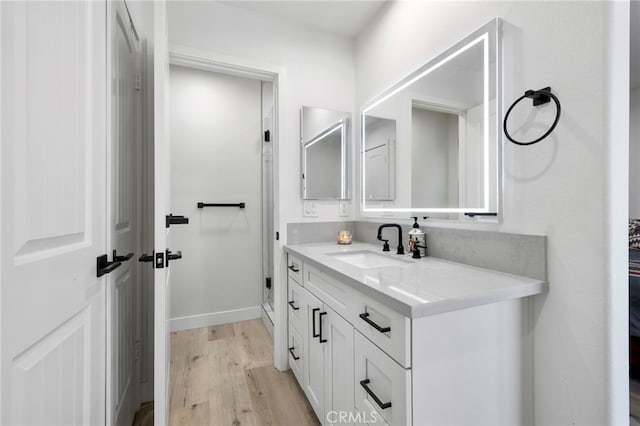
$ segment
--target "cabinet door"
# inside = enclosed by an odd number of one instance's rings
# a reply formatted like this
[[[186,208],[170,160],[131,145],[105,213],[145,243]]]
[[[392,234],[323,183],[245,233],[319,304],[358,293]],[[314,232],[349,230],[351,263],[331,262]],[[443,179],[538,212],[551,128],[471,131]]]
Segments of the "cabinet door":
[[[307,324],[305,315],[305,311],[303,306],[304,302],[304,297],[302,293],[306,291],[294,279],[288,279],[288,304],[287,306],[289,323],[296,328],[302,338],[306,333]]]
[[[288,338],[288,348],[289,356],[288,358],[290,367],[302,389],[304,385],[304,378],[303,374],[305,362],[304,351],[304,340],[298,332],[296,328],[292,327],[292,323],[289,323]]]
[[[330,425],[327,414],[331,413],[332,419],[339,418],[341,413],[349,413],[353,411],[354,399],[354,330],[351,324],[325,305],[325,313],[320,321],[321,337],[326,340],[324,350],[325,416],[320,420],[326,425]],[[353,424],[341,422],[339,424]]]
[[[307,325],[305,344],[305,349],[303,355],[305,360],[304,365],[304,391],[310,403],[319,419],[323,419],[324,407],[324,346],[319,339],[319,320],[320,314],[323,310],[323,306],[322,302],[305,290],[303,290],[304,298],[304,306]]]
[[[354,345],[355,363],[354,367],[355,405],[358,412],[365,413],[371,418],[377,419],[366,423],[381,424],[381,420],[391,425],[405,425],[412,424],[411,407],[411,370],[403,368],[396,362],[366,338],[357,330],[354,334]]]

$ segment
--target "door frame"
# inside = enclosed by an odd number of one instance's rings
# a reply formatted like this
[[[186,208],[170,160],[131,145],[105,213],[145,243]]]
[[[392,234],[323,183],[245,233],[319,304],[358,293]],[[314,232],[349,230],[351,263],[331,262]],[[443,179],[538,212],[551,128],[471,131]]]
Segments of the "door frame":
[[[274,210],[273,223],[274,232],[279,232],[285,225],[281,223],[279,187],[279,153],[280,129],[284,127],[284,111],[282,99],[286,99],[283,94],[285,86],[285,69],[276,65],[175,44],[169,44],[169,64],[215,72],[269,82],[273,83],[274,97],[274,110],[272,148],[273,146],[273,206]],[[281,241],[276,240],[274,235],[273,242],[273,268],[274,314],[275,318],[274,331],[274,364],[277,369],[283,371],[288,369],[286,316],[287,312],[286,307],[287,290],[286,285],[286,260],[283,253]]]

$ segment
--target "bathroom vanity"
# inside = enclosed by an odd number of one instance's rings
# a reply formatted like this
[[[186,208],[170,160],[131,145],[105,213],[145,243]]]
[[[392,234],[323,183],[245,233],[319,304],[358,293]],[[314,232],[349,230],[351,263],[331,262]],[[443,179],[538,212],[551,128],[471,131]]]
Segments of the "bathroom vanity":
[[[430,257],[414,260],[409,256],[381,252],[381,246],[362,243],[343,246],[330,243],[286,245],[288,257],[288,343],[290,367],[322,424],[361,424],[422,425],[468,424],[507,425],[532,423],[532,375],[529,297],[546,291],[547,285],[544,281],[488,270]]]

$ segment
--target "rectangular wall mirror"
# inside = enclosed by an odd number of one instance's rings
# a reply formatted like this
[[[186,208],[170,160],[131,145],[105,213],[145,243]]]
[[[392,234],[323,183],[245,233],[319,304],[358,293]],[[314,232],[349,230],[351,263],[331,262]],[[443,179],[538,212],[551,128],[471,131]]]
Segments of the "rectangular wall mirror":
[[[500,19],[494,19],[375,98],[363,108],[361,117],[362,133],[361,155],[362,211],[364,216],[391,212],[405,218],[410,213],[430,213],[430,217],[449,219],[465,218],[465,213],[498,214],[501,182],[500,104]]]
[[[350,198],[349,189],[349,166],[348,162],[350,118],[352,114],[327,109],[303,106],[301,112],[301,191],[303,199],[328,200],[333,199],[342,200]]]

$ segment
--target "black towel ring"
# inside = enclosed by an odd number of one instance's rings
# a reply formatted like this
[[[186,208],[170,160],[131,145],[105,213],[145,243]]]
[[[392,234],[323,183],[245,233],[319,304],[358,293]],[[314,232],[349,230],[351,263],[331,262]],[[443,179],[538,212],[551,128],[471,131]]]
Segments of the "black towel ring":
[[[536,91],[532,90],[528,90],[510,106],[505,116],[503,124],[503,129],[506,136],[512,143],[523,146],[532,145],[548,137],[558,124],[561,113],[561,105],[559,99],[551,91],[551,87],[546,87]],[[529,142],[521,142],[514,139],[509,133],[507,129],[507,121],[510,113],[517,104],[525,98],[531,98],[533,101],[533,106],[537,106],[549,103],[552,98],[555,103],[557,111],[555,119],[552,125],[541,137]]]

